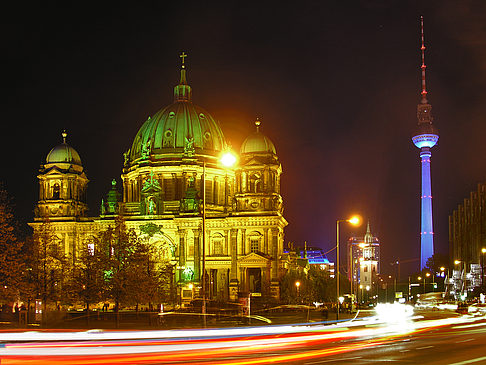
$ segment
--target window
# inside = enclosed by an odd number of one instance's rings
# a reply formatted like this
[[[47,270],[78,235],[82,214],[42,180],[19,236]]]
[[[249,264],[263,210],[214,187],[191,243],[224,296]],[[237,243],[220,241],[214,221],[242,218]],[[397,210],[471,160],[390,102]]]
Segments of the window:
[[[259,252],[260,250],[260,238],[258,237],[251,237],[250,240],[250,248],[251,252]]]
[[[53,199],[60,199],[60,187],[58,183],[56,183],[55,185],[54,183],[53,192]]]
[[[95,255],[94,254],[95,247],[94,243],[89,243],[87,244],[88,254],[91,256]]]
[[[223,255],[223,243],[221,238],[219,237],[213,239],[213,254],[217,256],[219,256]]]

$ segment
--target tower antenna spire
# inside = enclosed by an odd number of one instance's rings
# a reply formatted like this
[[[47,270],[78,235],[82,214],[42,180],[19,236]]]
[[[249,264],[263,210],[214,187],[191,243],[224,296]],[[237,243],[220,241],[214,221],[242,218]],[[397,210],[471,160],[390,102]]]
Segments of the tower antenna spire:
[[[421,103],[423,104],[427,104],[428,103],[427,99],[426,80],[426,75],[425,54],[425,50],[426,48],[424,42],[424,33],[423,16],[421,16],[421,52],[422,62],[421,67],[422,85],[422,89],[421,93],[422,97]]]

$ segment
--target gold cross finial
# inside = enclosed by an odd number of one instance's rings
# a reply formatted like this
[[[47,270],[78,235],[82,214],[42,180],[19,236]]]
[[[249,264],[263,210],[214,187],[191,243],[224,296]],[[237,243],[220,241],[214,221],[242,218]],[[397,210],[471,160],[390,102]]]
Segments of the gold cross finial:
[[[186,52],[182,52],[180,56],[180,57],[182,60],[182,68],[185,68],[185,64],[184,66],[185,61],[185,57],[186,57],[188,56],[184,53]]]

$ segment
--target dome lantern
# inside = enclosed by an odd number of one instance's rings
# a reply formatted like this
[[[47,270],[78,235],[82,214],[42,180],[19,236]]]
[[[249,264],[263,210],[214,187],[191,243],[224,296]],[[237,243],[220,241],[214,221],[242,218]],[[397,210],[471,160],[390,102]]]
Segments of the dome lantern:
[[[249,135],[242,144],[240,150],[240,154],[258,153],[271,154],[276,155],[276,150],[274,145],[272,141],[260,131],[261,122],[258,117],[255,122],[256,131]]]
[[[145,161],[157,162],[172,161],[176,158],[191,157],[201,155],[216,157],[225,150],[227,146],[221,127],[206,110],[192,103],[192,89],[187,83],[184,59],[187,55],[183,52],[180,56],[182,60],[182,64],[179,84],[174,89],[174,102],[148,118],[140,128],[132,144],[131,148],[125,155],[125,166],[129,168]]]
[[[62,133],[63,142],[55,147],[51,149],[46,158],[46,165],[54,165],[58,166],[62,168],[66,168],[66,165],[72,165],[79,166],[82,170],[82,164],[81,159],[77,151],[66,143],[67,134],[65,130]]]

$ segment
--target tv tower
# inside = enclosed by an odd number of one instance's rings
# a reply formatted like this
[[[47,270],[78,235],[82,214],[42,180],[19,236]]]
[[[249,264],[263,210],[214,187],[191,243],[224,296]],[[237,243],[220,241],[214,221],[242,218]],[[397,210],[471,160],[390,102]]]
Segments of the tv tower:
[[[412,140],[416,147],[420,148],[420,155],[422,167],[422,184],[421,207],[421,250],[420,269],[425,269],[427,260],[434,254],[433,235],[432,201],[431,186],[430,162],[431,154],[431,148],[436,145],[439,138],[437,129],[432,124],[433,118],[431,112],[432,108],[427,99],[426,80],[426,67],[424,58],[425,52],[423,22],[423,17],[421,17],[421,49],[422,63],[421,68],[422,82],[421,101],[417,107],[418,127],[412,138]]]

